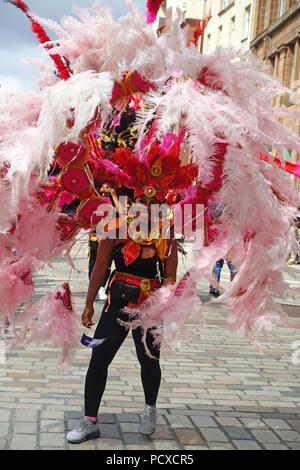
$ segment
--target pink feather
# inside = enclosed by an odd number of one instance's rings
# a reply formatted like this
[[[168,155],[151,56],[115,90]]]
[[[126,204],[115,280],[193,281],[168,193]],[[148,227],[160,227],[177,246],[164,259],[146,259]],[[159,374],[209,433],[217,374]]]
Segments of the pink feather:
[[[43,298],[33,305],[31,312],[33,321],[29,327],[31,332],[29,342],[41,344],[49,344],[53,347],[61,350],[58,363],[59,367],[63,366],[71,359],[73,354],[80,344],[80,333],[78,325],[78,318],[70,303],[67,309],[68,302],[63,301],[66,291],[65,287],[61,286],[49,291]]]

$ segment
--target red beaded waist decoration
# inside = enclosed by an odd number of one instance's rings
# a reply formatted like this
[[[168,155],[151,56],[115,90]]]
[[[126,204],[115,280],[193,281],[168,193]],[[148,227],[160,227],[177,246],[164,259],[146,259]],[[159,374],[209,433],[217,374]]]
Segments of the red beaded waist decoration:
[[[131,302],[128,303],[128,307],[135,307],[143,302],[150,296],[153,291],[161,286],[161,282],[158,278],[152,279],[144,278],[130,274],[126,273],[116,272],[114,279],[118,281],[126,284],[135,286],[140,287],[140,292],[138,301],[137,305]]]

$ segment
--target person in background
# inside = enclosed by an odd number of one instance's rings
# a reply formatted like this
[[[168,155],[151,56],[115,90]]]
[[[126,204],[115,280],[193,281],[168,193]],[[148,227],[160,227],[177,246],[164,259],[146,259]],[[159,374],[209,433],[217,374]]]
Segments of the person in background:
[[[293,226],[291,226],[290,230],[291,230],[299,246],[300,242],[300,218],[297,218]],[[300,258],[299,253],[292,251],[289,255],[287,262],[288,265],[299,264],[300,264]]]
[[[213,269],[213,274],[217,280],[219,285],[220,280],[221,272],[224,264],[224,259],[219,259],[216,263]],[[212,297],[216,298],[220,296],[220,292],[218,287],[214,287],[211,283],[209,290],[209,295]],[[235,275],[235,268],[232,263],[228,260],[226,260],[230,273],[230,281],[232,281]]]

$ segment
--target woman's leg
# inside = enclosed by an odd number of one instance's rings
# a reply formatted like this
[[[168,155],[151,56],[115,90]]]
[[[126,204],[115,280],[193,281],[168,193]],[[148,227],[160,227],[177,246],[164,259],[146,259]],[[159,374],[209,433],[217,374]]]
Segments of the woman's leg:
[[[120,315],[120,306],[116,304],[112,303],[109,308],[105,305],[95,332],[94,337],[98,339],[107,338],[105,342],[93,349],[91,358],[85,381],[85,416],[96,418],[102,397],[105,389],[107,378],[108,368],[115,355],[128,334],[128,330],[121,326],[117,321]]]
[[[144,346],[142,342],[142,332],[140,328],[137,328],[132,331],[132,335],[135,343],[136,351],[139,362],[141,366],[141,378],[145,397],[145,401],[146,405],[155,406],[159,390],[161,379],[161,370],[159,362],[160,352],[159,348],[153,345],[154,339],[151,333],[147,332],[146,342],[150,352],[156,359],[152,359],[147,356]]]

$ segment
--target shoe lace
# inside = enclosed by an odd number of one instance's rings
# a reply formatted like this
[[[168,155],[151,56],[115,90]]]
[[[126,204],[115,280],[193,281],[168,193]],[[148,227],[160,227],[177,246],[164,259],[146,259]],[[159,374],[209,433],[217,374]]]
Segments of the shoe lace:
[[[82,432],[90,423],[87,420],[83,419],[82,420],[76,429],[78,432]]]
[[[152,422],[150,423],[155,423],[156,417],[156,411],[155,409],[145,408],[143,412],[142,419],[143,422],[149,420]]]

